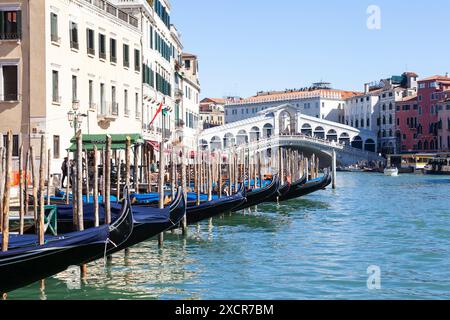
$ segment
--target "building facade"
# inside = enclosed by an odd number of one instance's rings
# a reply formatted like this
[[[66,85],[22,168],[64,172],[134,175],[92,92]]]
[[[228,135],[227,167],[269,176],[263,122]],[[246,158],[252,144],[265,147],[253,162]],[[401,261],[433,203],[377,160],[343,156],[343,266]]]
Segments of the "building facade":
[[[450,91],[444,91],[441,98],[438,113],[438,139],[439,151],[450,152]]]
[[[200,104],[200,121],[201,119],[203,129],[207,129],[223,125],[225,120],[225,112],[224,108],[226,103],[226,99],[218,98],[204,98]]]
[[[45,136],[47,146],[52,152],[52,173],[58,173],[75,132],[68,113],[78,111],[83,134],[139,134],[150,142],[161,142],[163,130],[167,139],[175,139],[175,98],[174,89],[177,69],[182,65],[182,45],[177,30],[170,22],[170,3],[166,0],[157,1],[135,0],[68,0],[18,1],[0,0],[0,130],[4,134],[11,129],[14,134],[14,163],[17,168],[18,148],[22,143],[25,149],[30,145],[39,150],[41,134]],[[198,94],[200,90],[199,82],[188,74],[196,91],[193,95],[192,104],[186,103],[187,109],[198,112]],[[194,55],[197,70],[197,59]]]
[[[288,90],[281,92],[260,92],[255,96],[235,102],[227,103],[225,107],[225,123],[227,124],[256,116],[258,112],[277,106],[284,103],[289,103],[298,109],[301,113],[312,117],[340,123],[344,123],[344,111],[346,100],[351,97],[355,96],[359,93],[348,91],[331,89],[327,83],[318,83],[309,88]]]
[[[446,76],[433,76],[418,81],[418,91],[416,97],[407,98],[397,104],[396,110],[397,124],[397,135],[400,140],[398,143],[401,147],[401,152],[435,152],[441,150],[444,145],[446,136],[443,130],[439,128],[445,125],[438,120],[445,119],[446,111],[445,94],[450,88],[450,78]],[[439,136],[439,130],[441,130],[441,134]]]
[[[393,154],[399,151],[397,147],[395,131],[396,127],[396,112],[395,108],[396,102],[401,101],[406,97],[417,94],[417,74],[410,72],[406,72],[401,76],[393,76],[375,83],[369,83],[365,84],[364,94],[353,97],[347,100],[345,111],[345,120],[346,124],[362,130],[369,130],[373,132],[378,136],[377,149],[380,153],[387,154]]]

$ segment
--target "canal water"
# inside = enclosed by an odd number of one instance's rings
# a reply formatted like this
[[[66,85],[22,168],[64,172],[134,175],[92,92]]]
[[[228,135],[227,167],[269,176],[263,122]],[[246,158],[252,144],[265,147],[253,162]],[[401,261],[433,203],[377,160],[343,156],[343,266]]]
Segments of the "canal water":
[[[450,299],[450,178],[403,174],[399,178],[367,173],[340,173],[338,177],[338,190],[321,191],[302,199],[279,204],[262,205],[255,209],[214,219],[212,228],[207,222],[190,228],[186,239],[179,235],[167,234],[163,250],[159,250],[154,239],[131,249],[127,257],[123,252],[115,255],[111,264],[105,265],[103,260],[88,266],[88,279],[81,283],[76,274],[78,269],[68,271],[46,280],[45,290],[41,291],[38,284],[11,293],[8,299],[401,299]]]

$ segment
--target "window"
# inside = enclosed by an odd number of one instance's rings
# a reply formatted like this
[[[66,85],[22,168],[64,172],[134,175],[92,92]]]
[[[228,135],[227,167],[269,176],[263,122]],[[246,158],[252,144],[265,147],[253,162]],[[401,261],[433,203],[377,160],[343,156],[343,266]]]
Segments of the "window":
[[[113,86],[111,88],[111,99],[112,107],[112,115],[118,115],[118,106],[116,98],[116,88],[117,87]]]
[[[55,103],[60,103],[59,90],[59,75],[58,71],[54,70],[52,72],[52,101]]]
[[[0,11],[0,40],[12,40],[21,39],[21,11]]]
[[[58,30],[58,17],[55,13],[51,13],[50,15],[51,25],[51,41],[54,42],[59,43]]]
[[[110,61],[113,63],[117,63],[117,43],[116,39],[111,38],[110,41]]]
[[[76,23],[74,22],[70,22],[70,47],[77,50],[79,49],[78,34],[78,27]]]
[[[139,119],[141,115],[140,116],[139,103],[139,93],[135,93],[135,114],[137,119]]]
[[[419,83],[419,89],[424,89],[425,87],[425,83]]]
[[[73,75],[72,78],[72,101],[73,103],[78,102],[77,95],[77,77]]]
[[[95,109],[94,103],[93,100],[93,80],[89,80],[89,108],[91,109]]]
[[[0,65],[0,81],[2,82],[2,86],[0,88],[0,101],[18,101],[18,65]]]
[[[60,136],[53,136],[53,158],[55,159],[59,159],[60,157]]]
[[[125,115],[129,116],[128,100],[128,90],[124,90],[124,111]]]
[[[87,29],[87,53],[90,55],[95,55],[95,42],[94,37],[95,35],[94,30],[90,29]]]
[[[140,50],[136,49],[134,50],[135,56],[135,60],[134,58],[135,66],[135,71],[140,71]]]
[[[99,58],[105,60],[106,58],[106,39],[105,35],[101,34],[99,34]]]
[[[106,110],[105,93],[105,86],[102,82],[100,85],[100,110],[102,115],[104,115],[106,114]]]
[[[125,44],[123,46],[123,66],[128,68],[130,64],[129,57],[129,45]]]
[[[19,135],[13,135],[12,138],[12,143],[13,147],[12,154],[13,157],[19,157]],[[7,144],[8,135],[4,135],[3,138],[3,145],[6,146]]]

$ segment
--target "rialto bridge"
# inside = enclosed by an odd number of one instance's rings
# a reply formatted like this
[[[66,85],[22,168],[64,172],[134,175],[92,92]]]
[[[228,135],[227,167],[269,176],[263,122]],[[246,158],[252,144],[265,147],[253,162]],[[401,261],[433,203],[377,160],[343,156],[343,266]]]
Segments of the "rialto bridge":
[[[374,161],[384,160],[376,152],[376,137],[372,132],[359,130],[346,125],[308,116],[302,114],[293,106],[287,104],[261,111],[256,117],[205,130],[199,136],[199,146],[204,150],[216,151],[237,148],[247,148],[254,151],[260,151],[269,150],[280,147],[286,147],[298,149],[307,156],[315,153],[321,160],[322,166],[330,166],[332,151],[336,149],[338,165],[351,165],[363,160]]]

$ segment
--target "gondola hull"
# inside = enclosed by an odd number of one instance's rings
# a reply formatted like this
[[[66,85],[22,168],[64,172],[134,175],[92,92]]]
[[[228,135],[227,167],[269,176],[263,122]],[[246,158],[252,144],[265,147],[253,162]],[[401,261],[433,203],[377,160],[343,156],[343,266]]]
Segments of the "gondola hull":
[[[328,171],[323,177],[317,180],[310,181],[302,184],[291,185],[289,191],[284,195],[279,197],[279,201],[285,201],[298,198],[315,192],[321,190],[325,189],[327,186],[331,184],[331,175]]]
[[[271,184],[264,188],[251,191],[246,194],[247,201],[234,209],[233,208],[233,212],[236,212],[265,202],[269,200],[277,193],[279,186],[279,181],[278,176],[275,176]]]
[[[124,202],[120,216],[114,224],[58,236],[46,236],[44,245],[38,245],[37,235],[10,235],[9,251],[0,253],[0,292],[9,292],[54,275],[65,270],[72,265],[78,265],[91,262],[103,257],[105,252],[116,245],[120,245],[129,238],[133,230],[133,217],[129,200]]]

